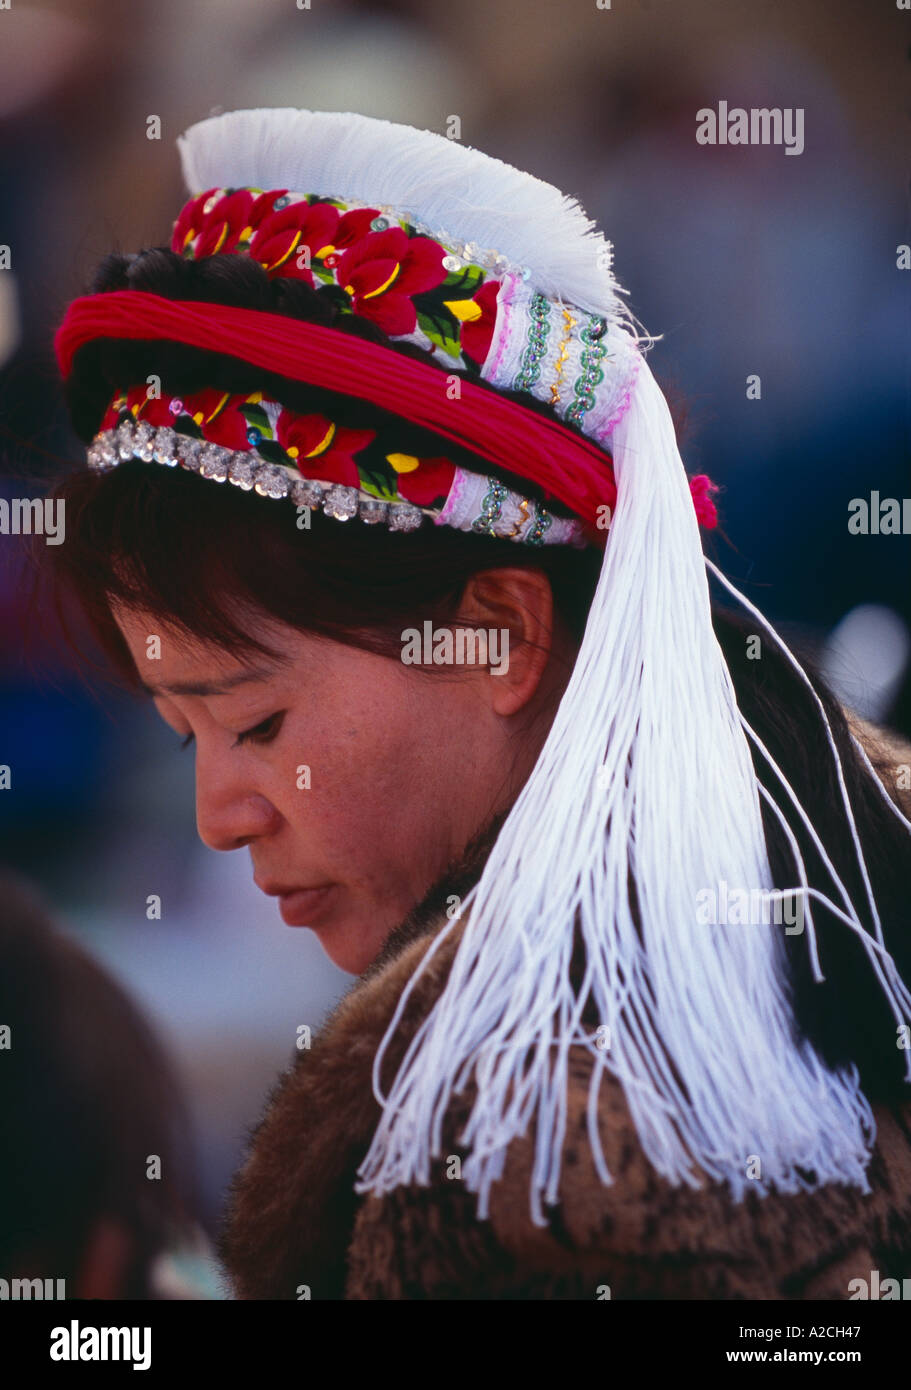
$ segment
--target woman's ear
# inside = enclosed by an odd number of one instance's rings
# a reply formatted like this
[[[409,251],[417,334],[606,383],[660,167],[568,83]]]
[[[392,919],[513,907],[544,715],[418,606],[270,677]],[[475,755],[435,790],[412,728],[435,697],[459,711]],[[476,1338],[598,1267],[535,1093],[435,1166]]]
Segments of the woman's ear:
[[[552,651],[554,618],[553,596],[549,580],[542,570],[506,567],[475,574],[467,584],[457,622],[486,631],[487,670],[492,711],[501,716],[515,715],[530,702],[540,687]]]

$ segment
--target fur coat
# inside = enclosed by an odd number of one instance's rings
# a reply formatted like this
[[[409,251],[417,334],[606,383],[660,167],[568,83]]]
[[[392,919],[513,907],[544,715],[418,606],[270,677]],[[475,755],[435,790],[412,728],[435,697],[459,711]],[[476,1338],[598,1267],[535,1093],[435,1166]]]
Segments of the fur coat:
[[[457,1136],[472,1107],[470,1089],[451,1104],[430,1187],[399,1188],[381,1198],[354,1193],[357,1168],[367,1152],[380,1112],[372,1090],[372,1061],[405,985],[445,920],[443,892],[410,917],[333,1012],[310,1051],[302,1051],[276,1086],[231,1190],[219,1249],[235,1297],[250,1299],[420,1300],[425,1299],[848,1299],[850,1280],[911,1274],[911,1107],[874,1107],[878,1141],[868,1171],[871,1193],[831,1184],[814,1193],[753,1195],[735,1204],[724,1187],[704,1178],[701,1188],[672,1187],[654,1171],[641,1150],[620,1083],[606,1074],[600,1091],[599,1125],[613,1185],[602,1185],[590,1157],[586,1116],[591,1060],[584,1054],[572,1060],[559,1206],[545,1209],[549,1225],[538,1229],[528,1215],[533,1143],[527,1138],[512,1142],[503,1178],[492,1187],[489,1220],[476,1219],[476,1198],[451,1176],[450,1156],[460,1154]],[[417,984],[385,1063],[382,1081],[386,1091],[410,1039],[444,986],[460,933],[455,929]],[[898,762],[911,762],[911,749],[884,741],[865,726],[862,741],[884,780]],[[446,894],[468,888],[478,875],[470,855],[463,876],[447,881]],[[480,863],[490,845],[474,847]]]

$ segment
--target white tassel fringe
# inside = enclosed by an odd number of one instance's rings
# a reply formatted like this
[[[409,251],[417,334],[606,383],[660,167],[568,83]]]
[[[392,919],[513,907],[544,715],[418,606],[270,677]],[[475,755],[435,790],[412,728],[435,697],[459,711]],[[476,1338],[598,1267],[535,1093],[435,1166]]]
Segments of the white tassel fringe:
[[[786,991],[783,944],[774,926],[701,925],[696,918],[701,889],[773,889],[760,815],[760,790],[727,667],[712,628],[707,577],[696,520],[666,401],[644,366],[628,413],[613,435],[618,497],[597,591],[574,671],[537,764],[502,829],[480,880],[462,907],[468,918],[447,985],[410,1047],[387,1098],[379,1094],[380,1065],[416,975],[376,1057],[373,1086],[385,1107],[357,1189],[381,1193],[401,1184],[430,1182],[430,1161],[441,1153],[442,1121],[450,1099],[474,1072],[478,1094],[461,1142],[471,1151],[461,1171],[484,1216],[509,1143],[534,1124],[533,1220],[543,1223],[542,1203],[557,1202],[570,1046],[584,1046],[595,1060],[589,1107],[589,1138],[602,1181],[610,1182],[597,1127],[597,1093],[602,1067],[621,1081],[640,1141],[651,1164],[670,1182],[698,1185],[701,1175],[728,1182],[735,1200],[749,1190],[794,1192],[836,1180],[869,1190],[865,1173],[876,1128],[854,1067],[833,1073],[808,1044],[796,1044]],[[896,1018],[911,1000],[882,944],[868,934],[841,884],[842,907],[832,908],[864,938]],[[588,977],[577,997],[568,978],[575,920],[585,945]],[[588,983],[610,1043],[605,1051],[578,1020]],[[811,888],[791,834],[814,959],[811,899],[830,900]],[[634,882],[642,930],[637,929],[628,890]],[[433,952],[454,927],[445,927]]]

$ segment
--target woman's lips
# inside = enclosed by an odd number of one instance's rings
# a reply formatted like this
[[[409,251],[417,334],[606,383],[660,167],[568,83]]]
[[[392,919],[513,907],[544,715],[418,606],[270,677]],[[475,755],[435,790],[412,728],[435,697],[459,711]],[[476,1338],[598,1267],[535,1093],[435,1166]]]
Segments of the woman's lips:
[[[276,897],[279,901],[280,914],[288,926],[317,926],[329,907],[337,884],[331,883],[306,887],[287,886],[271,881],[260,881],[254,873],[254,882],[267,896]]]
[[[335,885],[329,884],[317,887],[293,890],[279,894],[280,914],[286,925],[311,927],[319,924],[330,907]]]

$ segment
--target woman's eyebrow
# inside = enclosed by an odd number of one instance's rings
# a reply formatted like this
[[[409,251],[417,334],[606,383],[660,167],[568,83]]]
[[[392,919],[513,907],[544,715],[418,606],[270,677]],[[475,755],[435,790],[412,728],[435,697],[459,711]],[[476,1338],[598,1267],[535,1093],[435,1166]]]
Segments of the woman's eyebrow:
[[[200,682],[190,681],[156,685],[140,682],[141,687],[151,696],[182,695],[211,696],[226,693],[244,683],[264,680],[275,674],[276,668],[273,666],[253,668],[215,682]]]

